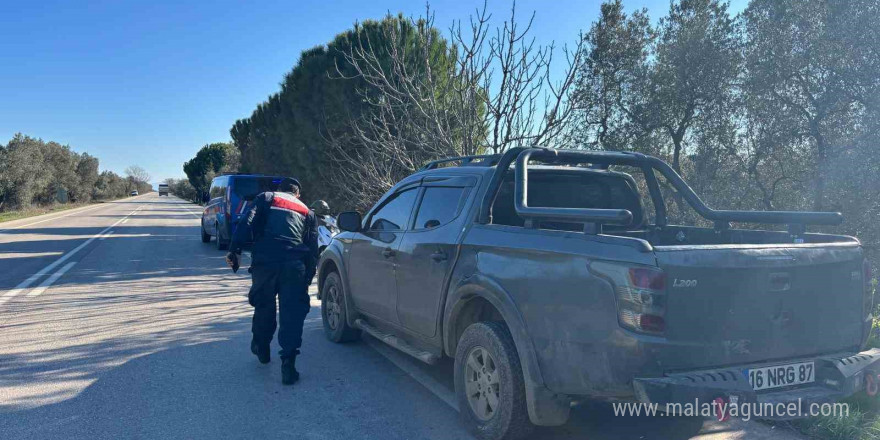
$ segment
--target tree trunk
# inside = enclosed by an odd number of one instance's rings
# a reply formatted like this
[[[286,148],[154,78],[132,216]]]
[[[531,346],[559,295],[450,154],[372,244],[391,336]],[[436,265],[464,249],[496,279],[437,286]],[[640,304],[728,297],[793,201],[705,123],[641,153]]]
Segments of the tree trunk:
[[[826,186],[827,150],[827,143],[820,131],[817,119],[810,120],[810,132],[816,141],[817,155],[816,161],[815,190],[813,208],[816,211],[822,211],[824,206],[824,202]]]
[[[682,148],[682,143],[684,135],[684,130],[680,130],[672,134],[672,138],[674,145],[673,157],[673,161],[672,166],[676,173],[681,174],[680,159],[681,152]]]

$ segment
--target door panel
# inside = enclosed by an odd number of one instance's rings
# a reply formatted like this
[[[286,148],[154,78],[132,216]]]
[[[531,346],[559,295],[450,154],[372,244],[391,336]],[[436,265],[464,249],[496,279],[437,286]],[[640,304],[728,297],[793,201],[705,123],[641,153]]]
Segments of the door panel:
[[[209,203],[209,209],[210,215],[208,219],[208,223],[205,228],[210,231],[210,235],[217,236],[219,232],[217,226],[219,216],[220,212],[220,208],[222,203],[222,199],[212,199]]]
[[[397,317],[404,327],[426,337],[435,336],[445,281],[455,257],[456,245],[461,228],[462,219],[458,218],[468,194],[467,188],[459,187],[429,187],[425,188],[423,196],[415,218],[414,229],[407,232],[403,238],[397,253]]]
[[[396,254],[405,230],[410,223],[410,218],[417,194],[418,188],[408,188],[390,197],[367,218],[367,231],[354,234],[348,266],[351,297],[357,309],[372,316],[391,323],[398,323],[396,312],[397,288],[395,281]]]
[[[352,292],[351,297],[357,309],[370,315],[396,323],[395,307],[397,290],[395,282],[395,253],[399,247],[403,232],[372,232],[358,233],[351,243],[351,255],[349,261],[349,282]]]

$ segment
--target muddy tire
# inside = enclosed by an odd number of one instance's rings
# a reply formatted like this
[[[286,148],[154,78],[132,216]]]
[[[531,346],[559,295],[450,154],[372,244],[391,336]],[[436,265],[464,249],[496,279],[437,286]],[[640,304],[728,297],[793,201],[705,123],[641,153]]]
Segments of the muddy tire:
[[[535,427],[529,419],[526,401],[524,382],[519,358],[509,331],[503,323],[495,322],[479,322],[471,325],[464,331],[458,343],[454,366],[454,380],[460,415],[466,425],[474,435],[483,440],[517,440],[528,436]]]
[[[360,330],[349,326],[347,319],[347,310],[344,298],[344,291],[340,277],[337,272],[331,272],[324,280],[322,284],[321,294],[322,304],[322,319],[324,331],[326,336],[330,341],[338,343],[353,341],[359,339],[360,335]]]

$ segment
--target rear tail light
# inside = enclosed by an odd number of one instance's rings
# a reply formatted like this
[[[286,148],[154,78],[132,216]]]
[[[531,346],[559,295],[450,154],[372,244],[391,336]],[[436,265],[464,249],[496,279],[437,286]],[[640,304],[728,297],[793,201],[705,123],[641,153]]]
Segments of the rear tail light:
[[[619,323],[627,329],[646,334],[663,334],[666,329],[665,317],[666,303],[666,277],[664,272],[656,268],[644,266],[633,266],[616,263],[604,262],[594,262],[590,264],[590,271],[609,281],[614,287],[617,302]]]
[[[638,288],[660,291],[665,291],[665,274],[661,271],[651,268],[633,267],[628,269],[630,284],[635,287]]]
[[[232,203],[231,197],[232,189],[230,184],[227,188],[226,200],[226,204],[225,209],[226,207],[227,220],[231,214],[232,210],[231,202]]]

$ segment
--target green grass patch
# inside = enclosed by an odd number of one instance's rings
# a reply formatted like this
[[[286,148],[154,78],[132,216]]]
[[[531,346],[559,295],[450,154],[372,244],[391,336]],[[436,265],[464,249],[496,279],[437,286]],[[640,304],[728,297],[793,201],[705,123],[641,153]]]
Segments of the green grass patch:
[[[863,391],[841,401],[849,405],[849,415],[823,416],[791,422],[793,428],[812,439],[833,440],[880,440],[880,403],[877,398],[871,398]],[[867,348],[880,347],[880,320],[878,310],[874,314],[874,318]],[[876,293],[877,279],[872,279],[872,284]]]
[[[63,211],[81,207],[88,205],[92,203],[72,203],[70,204],[58,204],[42,207],[33,207],[21,210],[0,212],[0,222],[5,222],[30,217]]]
[[[841,402],[849,404],[849,415],[822,416],[791,422],[794,428],[811,439],[834,440],[880,440],[880,418],[878,418],[878,403],[876,399],[869,397],[863,391]]]

